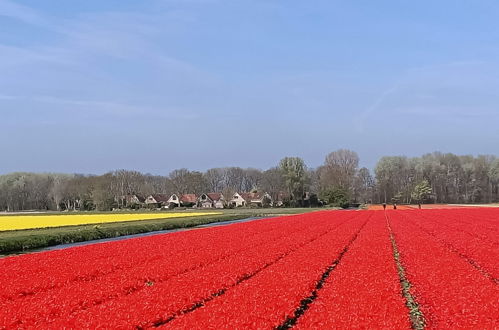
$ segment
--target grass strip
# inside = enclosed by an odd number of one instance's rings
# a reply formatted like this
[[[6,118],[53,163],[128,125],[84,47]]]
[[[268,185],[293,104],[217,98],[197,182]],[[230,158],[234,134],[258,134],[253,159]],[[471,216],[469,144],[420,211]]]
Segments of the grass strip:
[[[409,310],[409,316],[411,323],[412,329],[417,330],[421,330],[425,329],[425,321],[424,316],[415,298],[410,291],[411,285],[406,276],[406,272],[402,264],[398,247],[391,226],[390,226],[388,217],[385,212],[385,214],[387,225],[390,235],[390,239],[392,246],[394,258],[396,265],[401,285],[402,290],[402,294],[406,301],[406,305]]]
[[[315,208],[278,208],[274,209],[227,209],[223,210],[224,215],[211,215],[190,217],[144,220],[70,226],[48,228],[5,231],[0,232],[0,254],[14,254],[18,252],[64,244],[119,237],[156,231],[193,227],[205,224],[243,219],[253,217],[288,215],[323,210]],[[74,212],[73,214],[95,214],[92,212]],[[185,210],[191,212],[197,212],[193,210]],[[58,213],[60,216],[65,214]]]
[[[0,235],[0,253],[5,254],[12,254],[18,252],[63,244],[118,237],[155,231],[167,230],[192,227],[205,224],[248,218],[248,214],[228,214],[227,215],[203,216],[135,221],[99,224],[50,228],[43,229],[23,230],[3,232]]]
[[[63,244],[67,244],[102,239],[112,238],[164,230],[168,230],[193,227],[205,224],[256,217],[289,215],[294,214],[310,212],[327,209],[307,208],[286,208],[264,209],[223,209],[223,215],[211,215],[190,217],[144,220],[70,226],[36,229],[32,229],[5,231],[0,232],[0,254],[13,254],[23,251],[42,248]],[[94,214],[94,212],[75,212],[69,214]],[[184,210],[190,212],[206,212],[206,210]],[[65,214],[58,213],[60,216]]]

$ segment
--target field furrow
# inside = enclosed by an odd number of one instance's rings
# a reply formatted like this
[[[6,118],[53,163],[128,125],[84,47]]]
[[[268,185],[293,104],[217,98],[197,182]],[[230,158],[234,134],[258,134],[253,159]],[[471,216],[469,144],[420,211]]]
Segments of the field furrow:
[[[244,328],[252,327],[271,328],[276,327],[286,322],[288,318],[293,318],[300,307],[303,300],[308,298],[316,289],[317,284],[328,270],[329,267],[335,267],[340,257],[344,254],[368,220],[370,215],[365,214],[363,218],[357,218],[336,230],[330,232],[303,248],[277,262],[247,281],[196,311],[183,315],[165,326],[169,328],[199,329]]]
[[[478,237],[467,232],[458,229],[450,228],[445,224],[452,221],[452,218],[443,217],[439,217],[433,220],[419,216],[410,216],[401,214],[404,218],[412,223],[446,247],[460,256],[464,258],[488,277],[497,282],[499,275],[499,248],[490,244],[488,245]]]
[[[479,236],[487,242],[495,244],[499,244],[499,219],[497,215],[497,209],[488,210],[468,208],[460,208],[462,209],[446,210],[430,210],[418,213],[428,220],[432,221],[440,218],[444,218],[450,220],[445,222],[445,226],[463,231],[475,236]]]
[[[53,312],[47,315],[47,310],[33,306],[40,314],[21,315],[16,320],[27,323],[42,319],[46,322],[57,324],[76,321],[75,326],[91,327],[104,320],[111,326],[119,326],[125,320],[134,324],[154,324],[169,316],[189,307],[219,291],[236,283],[241,279],[280,258],[287,253],[298,248],[351,218],[355,214],[345,214],[343,218],[339,217],[336,221],[330,221],[322,215],[309,215],[308,220],[315,219],[313,223],[307,226],[306,231],[291,233],[284,231],[282,240],[276,240],[271,236],[256,240],[251,244],[253,248],[233,254],[214,263],[169,277],[161,279],[168,269],[167,265],[150,269],[149,273],[153,275],[148,281],[141,280],[135,283],[140,289],[122,290],[134,275],[122,274],[121,280],[111,281],[111,285],[118,285],[109,290],[101,286],[109,282],[97,283],[93,290],[84,290],[74,289],[83,296],[72,294],[71,288],[67,292],[69,296],[59,295],[54,297],[48,296],[49,302],[55,303]],[[130,310],[139,310],[144,313],[138,313],[136,319],[131,319]],[[134,273],[141,274],[142,268],[134,269]],[[154,310],[149,307],[156,302],[157,306]],[[56,301],[58,297],[62,299],[63,305]],[[204,251],[198,251],[197,254],[204,255]],[[201,231],[198,239],[203,239]],[[302,221],[308,218],[301,218],[297,221]],[[212,251],[206,251],[207,257]],[[288,225],[288,230],[294,227]],[[158,319],[161,314],[165,316]],[[75,304],[73,300],[80,303]]]
[[[80,329],[107,328],[137,329],[154,327],[208,329],[285,329],[293,327],[304,329],[365,328],[469,328],[490,329],[499,328],[499,291],[497,286],[498,252],[493,237],[495,219],[499,219],[499,209],[489,210],[461,208],[442,210],[325,211],[262,220],[211,228],[144,237],[0,259],[0,328]]]
[[[215,260],[240,249],[245,249],[246,244],[253,244],[254,237],[264,237],[268,233],[275,233],[282,236],[283,230],[291,232],[306,228],[307,223],[298,218],[290,228],[282,219],[267,219],[268,223],[262,224],[256,221],[253,226],[244,226],[244,224],[235,224],[233,228],[224,227],[203,229],[202,239],[198,239],[200,235],[198,231],[191,231],[113,242],[104,243],[44,253],[44,258],[39,258],[38,254],[32,254],[0,259],[0,265],[5,271],[0,276],[0,282],[13,283],[1,293],[2,300],[11,300],[67,286],[75,283],[93,282],[113,274],[123,272],[140,267],[148,268],[155,263],[168,261],[171,267],[173,263],[180,263],[187,264],[189,268]],[[92,260],[92,265],[88,267],[81,267],[81,260],[90,256]],[[128,258],[117,258],[117,253],[126,254]],[[34,278],[29,275],[34,273],[41,275]],[[199,255],[197,251],[205,251],[205,255]],[[285,219],[291,221],[296,218],[290,217]],[[21,267],[24,272],[18,272]],[[177,256],[186,256],[181,258]]]
[[[410,329],[411,325],[409,321],[409,311],[405,305],[405,301],[402,295],[402,290],[396,267],[388,230],[387,230],[384,212],[376,211],[375,215],[358,237],[332,275],[325,281],[323,289],[319,292],[317,298],[299,320],[297,329],[345,329],[351,327],[354,322],[360,328]]]
[[[425,317],[427,328],[433,329],[440,328],[470,328],[493,329],[499,326],[499,320],[497,316],[497,310],[499,310],[499,293],[497,286],[470,265],[467,261],[443,246],[412,223],[396,212],[388,212],[391,225],[393,229],[407,277],[412,286],[411,291],[416,298]]]

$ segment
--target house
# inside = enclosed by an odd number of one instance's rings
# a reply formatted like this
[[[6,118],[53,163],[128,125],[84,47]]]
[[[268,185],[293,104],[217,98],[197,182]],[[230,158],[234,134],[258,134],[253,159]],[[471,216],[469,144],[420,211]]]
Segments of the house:
[[[216,208],[220,209],[225,207],[226,206],[226,202],[225,198],[222,193],[208,193],[208,195],[213,201],[213,206]]]
[[[242,197],[242,195],[236,192],[230,201],[230,205],[234,207],[243,207],[247,205],[247,201]]]
[[[272,205],[272,198],[268,193],[264,192],[252,192],[250,193],[243,193],[241,194],[243,198],[247,201],[247,205],[251,206],[264,207],[268,207]]]
[[[289,204],[290,198],[290,194],[285,192],[280,192],[277,194],[277,198],[275,199],[274,200],[273,206],[277,207],[281,207],[285,205],[286,203]]]
[[[198,207],[203,208],[224,208],[225,206],[225,199],[222,193],[205,193],[205,194],[201,194],[198,199],[198,204],[197,202]]]
[[[235,193],[231,199],[230,204],[235,207],[248,206],[268,207],[272,205],[272,197],[268,193],[264,192],[251,192],[249,193]]]
[[[134,194],[127,194],[129,195],[122,196],[122,202],[124,202],[124,206],[127,207],[134,205],[140,205],[144,204],[145,200],[145,198],[141,196]]]
[[[197,202],[197,196],[194,194],[182,194],[180,198],[180,205],[184,206],[185,207],[191,207],[196,206]]]
[[[178,207],[180,206],[180,199],[178,195],[176,194],[172,194],[167,201],[167,204],[169,208]]]
[[[170,195],[164,194],[151,194],[153,195],[149,195],[145,200],[145,204],[150,205],[154,205],[158,207],[165,207],[169,205],[169,203]]]

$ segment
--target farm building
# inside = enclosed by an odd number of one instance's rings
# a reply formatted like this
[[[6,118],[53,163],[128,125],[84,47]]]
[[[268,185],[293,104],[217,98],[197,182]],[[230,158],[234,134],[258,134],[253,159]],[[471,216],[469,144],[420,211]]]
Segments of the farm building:
[[[122,196],[122,202],[126,207],[134,205],[141,205],[145,203],[145,198],[141,196],[134,194],[127,194],[129,195]]]
[[[196,205],[197,203],[197,196],[194,194],[182,194],[180,198],[180,205],[186,207],[191,207]]]
[[[236,207],[243,207],[247,205],[247,201],[238,193],[236,192],[230,201],[230,205]]]
[[[151,194],[153,195],[149,195],[145,200],[145,204],[150,205],[155,205],[158,207],[165,207],[169,205],[169,201],[170,195],[164,194]]]
[[[208,193],[208,196],[213,200],[213,204],[215,208],[224,208],[226,204],[226,202],[225,198],[222,193]]]
[[[169,198],[167,202],[167,205],[170,206],[179,207],[180,205],[180,199],[177,194],[172,194]]]
[[[206,193],[206,194],[202,194],[198,199],[198,207],[203,208],[224,208],[225,206],[225,199],[222,193]]]
[[[264,192],[252,192],[250,193],[243,193],[242,196],[247,202],[247,205],[252,206],[264,207],[265,206],[267,207],[272,205],[272,198],[268,193]]]
[[[235,207],[249,206],[253,206],[264,207],[272,205],[272,197],[268,193],[260,192],[251,192],[247,193],[235,193],[230,201],[230,204]]]

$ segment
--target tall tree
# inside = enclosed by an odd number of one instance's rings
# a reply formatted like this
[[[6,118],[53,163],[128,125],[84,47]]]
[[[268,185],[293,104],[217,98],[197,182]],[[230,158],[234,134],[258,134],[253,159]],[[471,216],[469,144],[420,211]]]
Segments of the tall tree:
[[[279,162],[279,167],[282,172],[288,192],[292,198],[296,201],[302,201],[305,190],[306,174],[307,168],[302,158],[296,157],[285,157]]]
[[[248,191],[255,190],[259,190],[262,179],[262,173],[260,170],[252,168],[248,168],[244,170],[244,177],[243,190]]]
[[[327,154],[324,165],[327,179],[331,181],[329,185],[341,187],[346,190],[351,190],[358,167],[359,163],[359,157],[357,153],[353,151],[345,149],[341,149]]]
[[[492,161],[490,166],[488,175],[489,175],[491,182],[492,189],[491,191],[492,201],[496,201],[499,200],[499,159],[496,159]]]
[[[425,179],[415,186],[413,191],[411,195],[412,199],[416,201],[419,205],[421,203],[429,197],[432,192],[431,186],[430,186],[429,182]]]
[[[173,171],[169,174],[169,178],[176,192],[182,194],[194,193],[195,194],[200,194],[208,190],[208,184],[205,177],[202,172],[194,171],[190,171],[184,168],[185,169],[178,169]]]
[[[224,184],[224,169],[220,168],[213,168],[208,170],[207,170],[205,174],[205,178],[209,192],[219,192],[223,190],[225,185]]]
[[[374,198],[375,186],[375,181],[368,168],[362,167],[358,172],[355,178],[354,191],[353,195],[354,199],[360,201],[364,203],[372,202]]]
[[[274,167],[263,172],[262,179],[261,188],[268,193],[269,193],[274,201],[278,201],[281,193],[286,189],[285,182],[282,170],[278,167]]]

